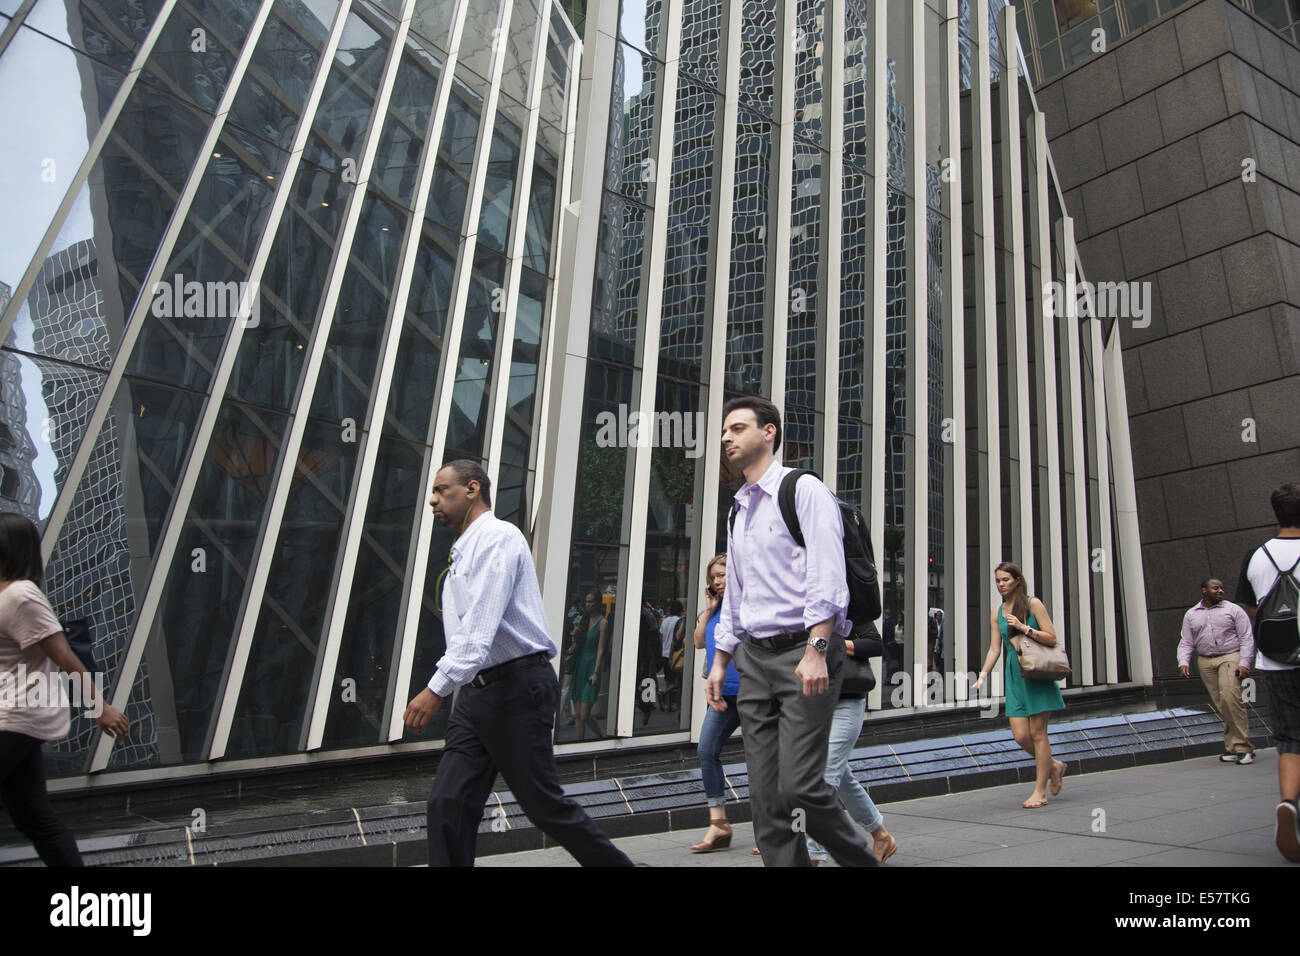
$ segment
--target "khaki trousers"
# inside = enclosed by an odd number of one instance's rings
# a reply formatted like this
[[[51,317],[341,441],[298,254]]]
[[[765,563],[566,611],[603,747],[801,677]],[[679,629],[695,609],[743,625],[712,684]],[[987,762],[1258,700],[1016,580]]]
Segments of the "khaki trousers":
[[[1225,750],[1230,753],[1251,753],[1254,749],[1249,740],[1247,716],[1242,698],[1241,683],[1234,672],[1240,663],[1240,652],[1233,652],[1219,656],[1207,656],[1197,655],[1197,666],[1199,674],[1209,694],[1212,706],[1217,710],[1225,725]]]

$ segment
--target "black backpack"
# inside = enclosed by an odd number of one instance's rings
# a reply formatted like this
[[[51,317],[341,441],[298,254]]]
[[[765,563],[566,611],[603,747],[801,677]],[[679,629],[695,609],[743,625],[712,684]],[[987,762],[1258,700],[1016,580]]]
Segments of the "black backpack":
[[[1258,650],[1271,660],[1279,664],[1292,665],[1300,664],[1300,625],[1297,614],[1297,608],[1300,604],[1300,587],[1293,576],[1300,563],[1299,558],[1289,571],[1282,571],[1264,545],[1262,550],[1278,572],[1278,578],[1267,593],[1260,601],[1255,618],[1255,637]]]
[[[882,609],[879,581],[867,522],[857,508],[837,498],[836,502],[841,512],[843,527],[843,542],[846,566],[845,575],[850,597],[846,615],[853,624],[855,632],[880,617]],[[804,475],[811,475],[820,481],[820,477],[810,470],[794,469],[782,479],[778,494],[778,502],[783,519],[791,535],[801,548],[805,545],[795,506],[795,493],[797,480]],[[734,535],[734,523],[738,506],[734,502],[729,517],[729,527]]]

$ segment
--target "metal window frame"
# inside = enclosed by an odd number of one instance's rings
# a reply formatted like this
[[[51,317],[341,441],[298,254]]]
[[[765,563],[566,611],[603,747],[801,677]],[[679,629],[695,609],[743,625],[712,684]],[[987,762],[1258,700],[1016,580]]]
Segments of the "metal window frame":
[[[1008,4],[1000,11],[1002,38],[1000,49],[1002,56],[999,90],[1001,98],[1000,120],[1002,200],[1004,213],[1003,234],[1008,245],[1003,255],[1004,281],[1008,320],[1006,324],[1008,385],[1008,435],[1010,439],[1007,455],[1010,476],[1012,538],[1031,593],[1036,593],[1037,584],[1034,580],[1034,517],[1032,503],[1032,472],[1030,418],[1030,388],[1025,374],[1029,360],[1026,302],[1024,213],[1020,105],[1016,8]]]
[[[945,260],[948,267],[943,310],[944,340],[949,345],[944,373],[944,411],[951,422],[952,442],[946,443],[943,473],[945,496],[951,521],[945,535],[944,570],[947,577],[945,623],[946,636],[952,637],[955,677],[954,696],[959,703],[968,700],[969,638],[968,578],[965,569],[967,550],[965,356],[965,310],[962,181],[961,177],[960,0],[947,0],[945,31],[946,47],[947,139],[952,156],[952,177],[944,194],[943,207],[949,226],[945,242]]]
[[[1080,342],[1077,302],[1077,249],[1075,244],[1073,218],[1067,215],[1058,222],[1058,245],[1064,261],[1065,308],[1058,325],[1064,344],[1062,355],[1064,367],[1072,373],[1061,380],[1063,404],[1068,411],[1069,439],[1065,447],[1063,469],[1069,476],[1071,492],[1064,509],[1066,519],[1065,538],[1074,556],[1067,571],[1070,582],[1076,619],[1067,633],[1072,655],[1079,666],[1082,686],[1094,686],[1092,608],[1089,553],[1086,460],[1083,431],[1083,401],[1079,378],[1081,373]]]
[[[886,260],[888,249],[887,223],[888,211],[888,132],[885,120],[888,110],[888,27],[886,3],[876,2],[871,5],[870,68],[869,94],[871,102],[870,141],[872,185],[872,227],[867,254],[870,262],[870,344],[865,389],[870,399],[870,421],[866,424],[869,432],[870,468],[868,487],[868,519],[874,555],[884,555],[886,433],[886,407],[885,400],[887,327],[886,304]],[[883,694],[883,681],[879,681],[868,696],[869,708],[880,709]]]
[[[768,399],[786,416],[785,403],[790,295],[790,253],[792,207],[795,97],[797,81],[792,41],[797,29],[797,0],[778,0],[778,18],[781,25],[775,50],[773,128],[775,133],[776,189],[770,200],[769,224],[776,227],[768,229],[771,284],[771,335],[767,344],[771,362],[768,372]]]
[[[904,249],[907,276],[905,293],[908,318],[905,331],[906,367],[905,371],[906,405],[904,444],[910,451],[910,466],[904,478],[904,534],[905,602],[911,621],[912,705],[926,707],[929,678],[927,655],[928,632],[929,476],[928,445],[929,431],[929,251],[927,237],[929,212],[925,154],[927,125],[925,85],[926,49],[924,44],[926,3],[912,2],[906,24],[910,53],[910,69],[905,79],[910,99],[905,136],[906,148],[904,205],[906,210]]]
[[[839,374],[841,359],[841,285],[843,246],[842,225],[845,122],[844,115],[844,78],[845,0],[824,0],[824,21],[826,33],[821,71],[824,78],[822,92],[822,120],[829,152],[823,161],[825,165],[822,214],[822,265],[824,294],[819,298],[818,347],[819,364],[824,373],[816,377],[817,386],[816,400],[820,417],[817,454],[824,483],[834,491],[838,486],[839,438]]]

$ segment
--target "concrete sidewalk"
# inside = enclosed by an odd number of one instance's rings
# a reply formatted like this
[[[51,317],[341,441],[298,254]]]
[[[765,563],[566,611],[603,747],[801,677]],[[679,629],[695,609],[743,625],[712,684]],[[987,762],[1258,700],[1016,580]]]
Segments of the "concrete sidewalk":
[[[1289,866],[1274,846],[1274,811],[1278,802],[1276,749],[1258,749],[1256,762],[1248,766],[1221,763],[1216,756],[1087,774],[1067,774],[1062,794],[1040,810],[1020,808],[1033,786],[1017,784],[880,805],[886,824],[901,847],[889,864],[900,866]],[[628,837],[614,840],[631,858],[656,866],[761,866],[761,859],[752,855],[752,825],[735,823],[732,848],[708,854],[690,854],[688,847],[704,834],[676,832]],[[563,849],[551,848],[479,858],[479,867],[576,866]]]

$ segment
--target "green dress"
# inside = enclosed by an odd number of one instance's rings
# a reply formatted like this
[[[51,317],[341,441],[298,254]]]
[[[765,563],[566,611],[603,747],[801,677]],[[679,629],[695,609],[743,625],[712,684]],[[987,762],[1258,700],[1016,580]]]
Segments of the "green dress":
[[[570,685],[570,698],[573,702],[594,703],[599,693],[599,681],[595,684],[590,684],[590,678],[595,674],[599,641],[599,637],[602,620],[598,618],[595,623],[586,633],[575,660],[573,674]]]
[[[1008,635],[1008,627],[1000,605],[998,611],[998,624],[1004,647],[1004,659],[1005,713],[1007,717],[1027,717],[1041,712],[1060,710],[1066,708],[1056,681],[1023,678],[1021,674],[1018,655]],[[1027,624],[1037,630],[1037,622],[1031,611]]]

